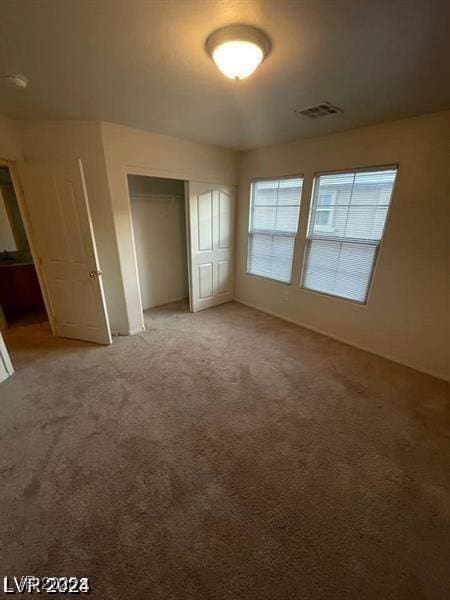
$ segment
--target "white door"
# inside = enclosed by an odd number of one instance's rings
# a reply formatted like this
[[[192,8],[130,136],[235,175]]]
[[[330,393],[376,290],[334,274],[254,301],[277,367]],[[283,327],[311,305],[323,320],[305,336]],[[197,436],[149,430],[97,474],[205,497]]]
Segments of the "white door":
[[[0,331],[0,383],[2,382],[14,373],[14,370],[1,333]]]
[[[111,344],[111,337],[91,219],[81,160],[64,163],[48,163],[26,162],[21,168],[22,178],[25,190],[25,200],[30,219],[33,240],[40,259],[41,271],[44,279],[48,303],[55,332],[58,336],[104,344]]]
[[[208,184],[188,182],[189,212],[188,216],[190,248],[190,296],[191,310],[194,312],[232,300],[234,296],[233,266],[234,258],[235,195],[235,190],[234,186]]]

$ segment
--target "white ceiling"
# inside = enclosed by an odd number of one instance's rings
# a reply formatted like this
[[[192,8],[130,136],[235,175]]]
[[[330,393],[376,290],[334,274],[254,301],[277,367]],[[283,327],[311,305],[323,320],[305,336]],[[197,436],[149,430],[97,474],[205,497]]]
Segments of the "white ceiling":
[[[30,79],[26,92],[11,91],[0,85],[0,112],[12,118],[99,119],[233,148],[247,148],[450,108],[450,2],[444,0],[54,0],[0,0],[0,73],[23,73]],[[272,39],[272,53],[252,77],[239,83],[220,74],[203,49],[208,33],[223,25],[241,22],[262,27]],[[293,110],[328,100],[344,109],[344,113],[313,121],[296,115]]]

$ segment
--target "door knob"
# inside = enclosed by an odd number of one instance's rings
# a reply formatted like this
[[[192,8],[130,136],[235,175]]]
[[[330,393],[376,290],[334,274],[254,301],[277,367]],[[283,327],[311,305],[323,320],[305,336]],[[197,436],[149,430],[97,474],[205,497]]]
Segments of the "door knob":
[[[96,271],[91,271],[89,274],[90,277],[94,278],[94,277],[102,275],[102,271],[100,270]]]

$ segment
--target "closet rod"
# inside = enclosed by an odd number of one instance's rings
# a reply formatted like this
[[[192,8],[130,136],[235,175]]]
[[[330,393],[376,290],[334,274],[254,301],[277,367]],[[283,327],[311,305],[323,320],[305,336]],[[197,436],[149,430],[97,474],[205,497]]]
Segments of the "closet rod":
[[[131,199],[135,198],[139,199],[152,198],[166,199],[165,198],[173,200],[175,199],[179,199],[183,200],[184,199],[184,195],[173,194],[153,193],[144,193],[141,192],[137,193],[130,193],[130,197]]]

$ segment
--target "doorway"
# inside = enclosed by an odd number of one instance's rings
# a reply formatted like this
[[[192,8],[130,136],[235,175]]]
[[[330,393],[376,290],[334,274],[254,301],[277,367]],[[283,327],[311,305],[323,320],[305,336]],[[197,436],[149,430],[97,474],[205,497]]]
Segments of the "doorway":
[[[34,261],[11,173],[8,166],[0,165],[0,329],[7,340],[18,330],[24,327],[38,327],[46,330],[50,333],[50,327],[43,297]]]
[[[0,302],[2,306],[2,320],[0,324],[0,363],[6,359],[11,365],[7,350],[14,352],[13,360],[20,362],[20,352],[25,357],[27,349],[45,344],[53,336],[107,345],[112,341],[94,235],[82,162],[80,159],[45,161],[25,161],[20,164],[20,176],[25,190],[26,200],[17,176],[16,164],[0,160],[1,174],[11,193],[11,207],[2,197],[3,211],[0,215],[3,246],[11,245],[0,250]],[[4,368],[0,370],[0,381],[8,370]]]
[[[141,175],[127,175],[139,286],[145,327],[149,328],[155,310],[160,311],[163,306],[167,311],[189,312],[189,282],[185,206],[185,182],[181,180],[153,177]]]

